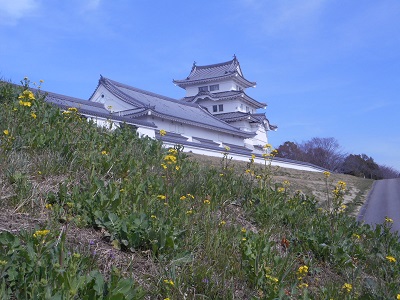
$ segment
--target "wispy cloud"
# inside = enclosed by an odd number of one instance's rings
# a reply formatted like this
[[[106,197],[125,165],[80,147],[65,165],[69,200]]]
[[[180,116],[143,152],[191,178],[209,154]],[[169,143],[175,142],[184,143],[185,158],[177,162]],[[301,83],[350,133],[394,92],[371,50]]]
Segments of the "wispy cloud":
[[[7,0],[0,0],[0,25],[16,25],[20,19],[31,14],[38,8],[40,4],[38,0],[15,0],[11,1]]]

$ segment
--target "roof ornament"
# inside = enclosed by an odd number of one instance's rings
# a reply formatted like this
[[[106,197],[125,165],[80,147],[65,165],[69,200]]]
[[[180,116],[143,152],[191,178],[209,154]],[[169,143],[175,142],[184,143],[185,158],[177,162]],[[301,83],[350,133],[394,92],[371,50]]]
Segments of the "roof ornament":
[[[237,60],[235,53],[233,56],[233,60]]]
[[[192,71],[196,68],[196,61],[193,62]]]

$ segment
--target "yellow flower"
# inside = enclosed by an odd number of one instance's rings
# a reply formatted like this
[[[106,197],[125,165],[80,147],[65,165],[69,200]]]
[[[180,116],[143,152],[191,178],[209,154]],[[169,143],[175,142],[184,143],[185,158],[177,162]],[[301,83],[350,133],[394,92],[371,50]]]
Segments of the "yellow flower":
[[[167,155],[164,158],[164,162],[165,160],[167,164],[175,164],[177,162],[177,158],[173,155],[169,155],[171,154]]]
[[[308,284],[306,283],[302,283],[297,286],[301,289],[309,287],[308,286]]]
[[[162,129],[159,131],[159,133],[161,136],[165,136],[166,135],[166,131]]]
[[[157,219],[158,218],[154,215],[151,215],[152,220],[153,219]]]
[[[193,214],[193,210],[190,210],[186,211],[186,214],[189,215]]]
[[[107,151],[103,150],[104,151],[101,151],[102,156],[103,155],[107,155],[108,154]]]
[[[68,111],[74,112],[77,112],[79,110],[75,107],[70,107],[69,106]]]
[[[35,237],[45,236],[51,231],[49,230],[40,230],[36,231],[33,235],[33,237],[34,237],[37,238]]]
[[[185,200],[186,198],[186,196],[184,195],[180,197],[180,200]]]
[[[52,208],[52,204],[47,204],[46,203],[45,208],[51,210]]]
[[[22,92],[23,93],[19,95],[18,99],[24,99],[31,100],[35,100],[34,94],[29,90],[26,90]]]
[[[400,300],[400,294],[397,294],[396,299],[399,300]]]
[[[206,199],[202,202],[205,204],[209,205],[211,203],[210,200]]]
[[[167,169],[167,165],[163,164],[161,164],[161,165],[163,169]]]
[[[308,273],[308,266],[304,265],[299,267],[297,272],[298,280],[302,280],[304,276],[306,276]]]
[[[222,173],[220,173],[219,176],[222,177],[225,175]]]
[[[257,157],[253,154],[251,156],[252,161],[253,160]]]
[[[9,129],[8,131],[7,129],[3,131],[4,135],[9,135]]]
[[[243,227],[241,230],[242,233],[246,233],[246,228]]]
[[[262,147],[265,149],[270,149],[273,147],[269,144],[267,144]]]
[[[192,198],[193,200],[194,198],[194,196],[192,194],[188,193],[187,196],[188,197]]]
[[[166,196],[164,195],[158,195],[157,198],[161,200],[165,200],[166,198]]]
[[[290,186],[290,182],[288,180],[284,180],[283,183],[284,186]]]
[[[178,153],[178,151],[176,149],[172,148],[171,147],[168,151],[168,153],[169,153],[173,155],[177,155]]]
[[[280,186],[277,190],[278,193],[282,193],[285,192],[285,188],[281,187]]]
[[[20,100],[19,103],[22,107],[23,106],[31,107],[32,103],[31,105],[31,102],[27,101],[24,101]]]
[[[175,168],[178,172],[180,170],[180,166],[176,166]]]
[[[350,293],[352,289],[352,285],[348,283],[345,283],[342,287],[342,289],[346,290],[349,294]]]
[[[225,225],[226,223],[227,222],[223,220],[218,224],[221,226]]]
[[[0,266],[3,266],[7,264],[7,261],[5,260],[0,260]]]
[[[271,276],[267,274],[268,275],[265,275],[266,278],[270,280],[274,283],[278,283],[279,281],[279,279],[275,277]]]
[[[172,286],[174,286],[174,282],[170,279],[171,280],[166,279],[165,278],[164,283],[168,284]]]
[[[355,233],[352,235],[352,236],[357,239],[360,239],[361,238],[360,235],[359,235]]]
[[[393,219],[389,218],[390,217],[385,217],[385,222],[389,223],[393,223]]]
[[[324,171],[323,173],[326,178],[329,178],[331,174],[329,171]]]
[[[224,148],[227,152],[228,150],[229,152],[230,148],[229,146],[225,146]]]
[[[37,116],[33,111],[31,114],[32,118],[36,119],[37,117]]]
[[[396,258],[392,256],[386,256],[386,259],[390,262],[394,262],[392,263],[396,262]]]
[[[262,156],[263,157],[265,158],[270,156],[270,154],[268,153],[263,153]]]

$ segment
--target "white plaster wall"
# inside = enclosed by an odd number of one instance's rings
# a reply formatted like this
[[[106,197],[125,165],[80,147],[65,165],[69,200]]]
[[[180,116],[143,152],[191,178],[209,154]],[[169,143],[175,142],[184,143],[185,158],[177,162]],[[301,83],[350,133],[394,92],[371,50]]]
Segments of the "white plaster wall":
[[[232,80],[227,80],[229,81],[214,82],[210,82],[202,84],[195,85],[193,86],[189,86],[185,88],[186,90],[186,97],[194,96],[198,94],[199,90],[198,88],[204,86],[208,86],[216,84],[219,84],[219,90],[217,91],[212,91],[212,93],[235,90],[238,88],[236,88],[237,84]]]
[[[125,103],[117,98],[113,95],[105,88],[101,85],[100,85],[90,100],[91,101],[95,102],[102,103],[106,109],[107,109],[111,112],[121,111],[130,109],[134,108],[133,106]]]

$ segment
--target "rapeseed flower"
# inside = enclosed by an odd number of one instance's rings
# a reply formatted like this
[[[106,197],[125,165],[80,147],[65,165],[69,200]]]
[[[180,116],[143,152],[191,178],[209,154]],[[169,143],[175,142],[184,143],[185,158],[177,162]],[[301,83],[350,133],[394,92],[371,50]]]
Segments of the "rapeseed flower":
[[[306,288],[308,288],[308,284],[306,283],[302,283],[297,286],[301,289]]]
[[[165,200],[166,198],[166,196],[164,195],[158,195],[157,198],[161,200]]]
[[[278,283],[279,281],[279,279],[270,275],[266,274],[268,275],[265,275],[265,277],[274,283]]]
[[[203,201],[204,204],[209,205],[211,203],[210,200],[206,199]]]
[[[174,286],[174,283],[171,279],[167,280],[169,279],[165,279],[164,282],[165,283],[169,285]]]
[[[349,294],[350,293],[352,289],[352,285],[348,283],[345,283],[342,287],[342,289],[346,290]]]
[[[19,96],[18,99],[34,100],[35,100],[34,94],[29,90],[27,90],[23,91]]]
[[[326,178],[329,178],[331,174],[329,171],[324,171],[323,173]]]
[[[396,258],[392,256],[386,256],[386,259],[390,262],[392,263],[393,261],[393,263],[396,262]]]
[[[159,133],[161,136],[165,136],[166,135],[166,131],[162,129],[159,131]]]
[[[51,231],[49,230],[40,230],[36,231],[33,235],[33,237],[34,237],[37,238],[35,237],[45,236]]]
[[[31,115],[33,119],[36,119],[37,117],[37,115],[33,112],[32,111]]]
[[[164,158],[164,161],[168,164],[175,164],[177,162],[177,158],[173,155],[169,154],[168,156],[167,154]]]
[[[9,130],[7,129],[3,131],[4,135],[9,135]]]
[[[389,223],[393,223],[393,219],[389,218],[390,217],[385,217],[385,222]]]
[[[299,267],[297,272],[298,280],[302,280],[304,276],[306,276],[308,273],[308,268],[309,270],[308,266],[304,265]]]

